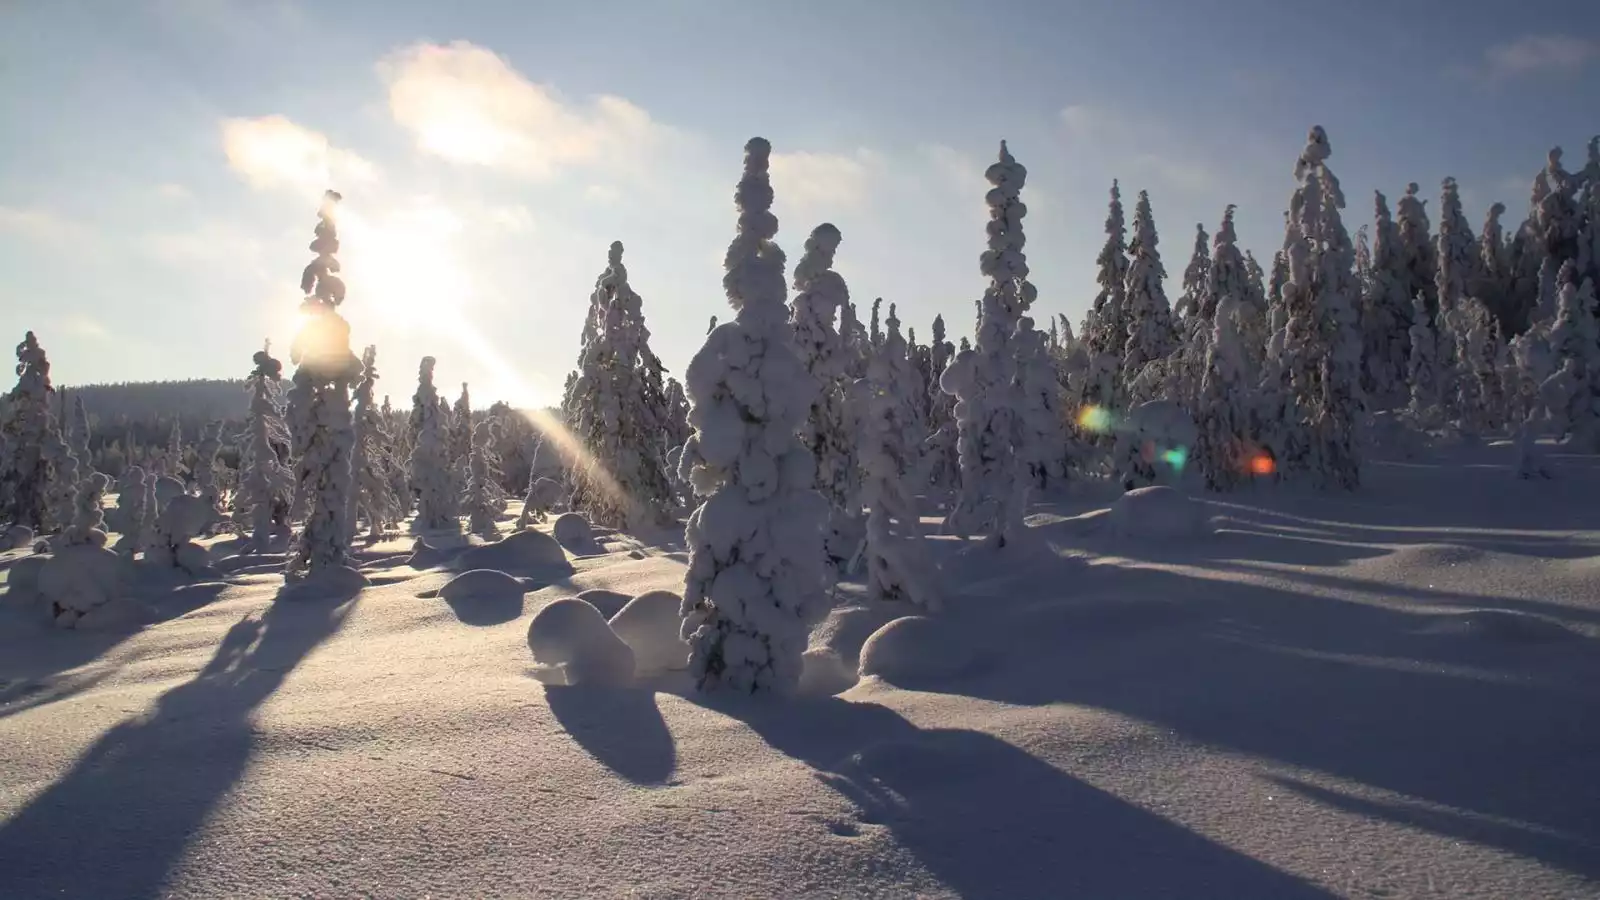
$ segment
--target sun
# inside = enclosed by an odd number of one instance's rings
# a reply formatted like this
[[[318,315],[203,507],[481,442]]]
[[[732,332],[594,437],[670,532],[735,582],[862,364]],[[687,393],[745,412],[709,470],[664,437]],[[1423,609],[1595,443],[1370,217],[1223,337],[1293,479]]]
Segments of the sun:
[[[430,201],[419,201],[376,220],[350,215],[340,216],[343,269],[353,299],[357,299],[379,323],[408,330],[440,324],[441,317],[457,317],[460,302],[471,294],[471,275],[455,254],[454,238],[462,229],[461,219],[445,207]]]

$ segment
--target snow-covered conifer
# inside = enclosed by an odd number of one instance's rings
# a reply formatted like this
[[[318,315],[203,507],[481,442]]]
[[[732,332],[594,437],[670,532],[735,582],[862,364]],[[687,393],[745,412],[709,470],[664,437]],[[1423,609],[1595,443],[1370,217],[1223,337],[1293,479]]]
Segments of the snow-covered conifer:
[[[1250,438],[1253,392],[1238,328],[1239,294],[1230,288],[1217,293],[1219,300],[1213,316],[1213,336],[1209,342],[1197,408],[1198,438],[1193,457],[1209,488],[1218,491],[1232,490],[1249,477]]]
[[[1423,294],[1430,325],[1438,306],[1436,293],[1437,277],[1437,265],[1434,242],[1431,236],[1431,226],[1425,208],[1426,201],[1418,196],[1419,186],[1414,182],[1408,184],[1406,192],[1399,202],[1397,209],[1397,229],[1402,265],[1408,277],[1405,287],[1405,296],[1413,299],[1419,292]]]
[[[60,440],[52,408],[53,387],[50,380],[50,362],[33,331],[28,331],[16,350],[18,382],[8,396],[7,412],[3,429],[8,455],[1,461],[0,480],[4,486],[0,494],[8,503],[8,508],[0,511],[0,522],[32,529],[35,534],[42,534],[55,522],[50,493],[53,472],[49,447]]]
[[[1491,311],[1501,334],[1509,334],[1515,323],[1515,310],[1512,301],[1512,263],[1500,218],[1506,210],[1505,204],[1496,202],[1489,208],[1477,243],[1478,257],[1475,268],[1476,280],[1469,288],[1469,294],[1478,298]]]
[[[1178,303],[1173,310],[1182,333],[1187,336],[1193,323],[1188,321],[1199,312],[1208,277],[1211,259],[1210,240],[1202,224],[1197,222],[1195,242],[1190,260],[1183,273],[1182,288]]]
[[[825,223],[815,228],[805,243],[803,255],[793,271],[793,288],[799,292],[793,300],[792,316],[795,345],[801,361],[819,388],[801,432],[802,440],[816,461],[816,488],[829,503],[830,511],[825,546],[834,567],[843,567],[855,554],[859,537],[858,521],[861,512],[860,475],[856,451],[856,436],[849,427],[845,407],[850,351],[834,327],[834,320],[849,302],[846,281],[831,267],[842,236],[835,226]]]
[[[1550,412],[1559,432],[1571,436],[1572,443],[1588,452],[1600,451],[1600,323],[1596,319],[1594,284],[1586,278],[1581,286],[1574,283],[1577,272],[1576,262],[1570,259],[1561,267],[1558,315],[1550,330],[1549,340],[1556,362],[1565,372],[1566,392],[1565,403],[1551,406]]]
[[[1127,333],[1123,354],[1123,378],[1130,383],[1152,362],[1166,358],[1175,344],[1171,308],[1164,291],[1165,272],[1158,248],[1158,239],[1147,191],[1141,191],[1136,205],[1129,251],[1131,261],[1127,277],[1126,299],[1128,315]]]
[[[454,404],[448,422],[450,469],[458,490],[464,489],[468,475],[468,466],[473,447],[474,418],[468,382],[462,382],[460,394]]]
[[[755,137],[745,147],[744,172],[734,196],[739,213],[738,232],[726,252],[724,289],[736,317],[712,332],[685,372],[694,432],[682,454],[696,493],[708,499],[689,516],[686,533],[689,561],[683,602],[684,636],[691,646],[689,671],[702,690],[722,688],[740,692],[791,692],[798,686],[810,626],[821,619],[827,605],[823,534],[828,513],[828,502],[814,490],[815,462],[797,435],[817,389],[794,350],[787,315],[783,251],[772,241],[778,230],[769,175],[770,143]]]
[[[294,487],[293,474],[279,459],[275,446],[288,443],[289,433],[281,414],[280,397],[281,362],[270,356],[270,344],[253,355],[254,368],[247,379],[250,400],[241,465],[240,490],[234,501],[235,520],[248,527],[252,549],[265,552],[271,545],[276,512],[288,504]]]
[[[1564,169],[1562,162],[1563,150],[1555,146],[1548,153],[1545,176],[1548,192],[1538,201],[1535,216],[1540,238],[1546,254],[1559,267],[1570,261],[1578,264],[1580,255],[1579,249],[1580,215],[1576,195],[1579,186],[1577,179]]]
[[[674,378],[669,377],[666,382],[667,416],[665,425],[666,443],[669,448],[679,448],[686,442],[691,433],[687,418],[689,409],[689,405],[681,383]]]
[[[1061,396],[1061,385],[1054,359],[1047,348],[1044,333],[1037,330],[1031,317],[1023,316],[1013,337],[1017,358],[1017,445],[1018,463],[1032,486],[1043,489],[1066,476],[1063,451],[1067,442]]]
[[[870,313],[869,339],[871,346],[875,349],[882,346],[885,336],[880,324],[880,313],[882,297],[874,298]]]
[[[1419,292],[1414,301],[1412,320],[1409,336],[1410,350],[1407,380],[1410,386],[1409,412],[1413,420],[1425,431],[1440,426],[1444,414],[1441,408],[1439,365],[1433,329],[1428,320],[1425,297]]]
[[[319,254],[312,278],[302,280],[307,296],[301,308],[314,311],[297,337],[291,356],[297,358],[296,385],[309,387],[301,409],[301,454],[297,469],[297,495],[306,499],[306,515],[296,548],[286,564],[286,576],[292,579],[347,567],[351,530],[346,520],[353,485],[351,467],[354,438],[349,389],[360,374],[362,366],[349,347],[349,324],[334,310],[344,298],[343,282],[327,282],[339,268],[333,257],[338,245],[335,219],[339,194],[329,191],[318,214],[319,222],[311,249]]]
[[[443,420],[440,401],[433,379],[436,360],[430,356],[421,360],[411,420],[411,430],[415,435],[415,443],[408,459],[411,489],[417,494],[417,510],[414,526],[419,531],[454,531],[460,528],[458,498],[453,490],[449,467],[448,435]]]
[[[1390,406],[1401,400],[1406,384],[1407,361],[1410,351],[1413,295],[1408,294],[1411,278],[1404,246],[1384,194],[1374,191],[1376,224],[1370,273],[1361,316],[1365,357],[1365,388],[1378,405]]]
[[[69,422],[67,437],[69,449],[78,462],[80,473],[86,476],[94,471],[93,460],[90,444],[91,436],[89,418],[81,393],[75,393],[73,399],[73,409]]]
[[[120,536],[114,550],[130,558],[143,546],[149,525],[149,512],[145,505],[145,488],[146,474],[143,468],[135,465],[127,468],[117,481],[118,499],[110,525]],[[285,487],[287,487],[287,471],[285,470]]]
[[[69,524],[64,528],[53,549],[64,547],[85,545],[104,548],[108,538],[105,528],[105,520],[103,510],[103,497],[111,481],[107,475],[91,471],[80,482],[75,504],[74,515]]]
[[[398,523],[401,516],[400,505],[395,493],[389,470],[392,466],[382,433],[380,413],[373,407],[375,384],[379,376],[375,367],[376,347],[369,344],[362,353],[362,376],[354,391],[353,424],[352,474],[354,483],[345,522],[354,536],[361,516],[367,520],[370,537],[377,539],[386,527]]]
[[[469,518],[468,526],[471,533],[488,538],[497,537],[497,517],[502,508],[493,487],[493,472],[490,463],[492,422],[486,419],[477,425],[473,433],[473,447],[469,460],[467,484],[463,496],[463,507]]]
[[[1110,406],[1117,403],[1121,384],[1122,356],[1127,334],[1128,315],[1126,294],[1129,265],[1126,243],[1126,228],[1119,184],[1113,180],[1105,229],[1107,239],[1098,256],[1096,281],[1100,288],[1089,311],[1094,323],[1082,330],[1090,365],[1080,403],[1084,406]]]
[[[909,367],[892,305],[884,344],[868,363],[867,376],[852,383],[850,390],[851,419],[855,422],[863,473],[862,498],[867,509],[865,553],[869,596],[873,599],[902,600],[936,609],[939,603],[928,578],[931,568],[925,554],[912,475],[919,469],[915,452],[921,437],[905,390]]]
[[[202,428],[195,449],[194,481],[198,495],[216,515],[220,518],[222,493],[217,474],[218,455],[222,446],[223,421],[213,421]]]
[[[927,388],[930,394],[928,427],[931,433],[924,443],[923,454],[927,483],[943,491],[953,490],[958,484],[960,475],[958,441],[958,427],[954,417],[954,398],[942,391],[939,386],[940,379],[955,355],[955,347],[947,340],[944,320],[940,314],[933,322],[933,343],[931,348],[933,375]]]
[[[982,315],[975,351],[959,355],[941,378],[942,389],[958,398],[954,413],[959,426],[961,489],[945,524],[962,537],[974,531],[987,532],[987,544],[1001,548],[1021,537],[1027,486],[1019,469],[1015,445],[1017,430],[1016,350],[1011,341],[1018,324],[1035,299],[1036,290],[1029,281],[1022,222],[1027,210],[1019,195],[1026,181],[1026,168],[1016,161],[1002,140],[997,161],[984,173],[992,188],[985,197],[991,217],[987,226],[988,248],[980,258],[981,272],[991,280],[981,302]]]

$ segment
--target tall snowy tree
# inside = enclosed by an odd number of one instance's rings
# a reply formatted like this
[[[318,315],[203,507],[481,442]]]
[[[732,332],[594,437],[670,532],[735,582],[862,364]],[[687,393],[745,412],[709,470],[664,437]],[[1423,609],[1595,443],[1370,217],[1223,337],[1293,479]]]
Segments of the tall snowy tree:
[[[1123,379],[1131,383],[1150,363],[1166,358],[1173,348],[1175,334],[1171,310],[1163,285],[1166,273],[1158,249],[1158,239],[1147,192],[1141,190],[1136,206],[1129,252],[1131,263],[1128,271],[1126,297],[1128,316],[1127,334],[1123,352]]]
[[[1114,180],[1110,192],[1109,210],[1105,224],[1106,241],[1097,259],[1098,270],[1096,280],[1100,287],[1089,312],[1094,320],[1094,327],[1084,329],[1083,336],[1088,349],[1090,370],[1081,402],[1087,406],[1111,406],[1119,401],[1117,394],[1121,383],[1122,355],[1127,335],[1128,314],[1127,301],[1127,281],[1130,264],[1127,255],[1125,219],[1118,182]]]
[[[382,430],[379,412],[373,405],[375,386],[379,376],[375,366],[376,346],[368,345],[361,354],[362,374],[354,392],[352,468],[353,487],[346,516],[346,523],[353,538],[358,528],[358,521],[364,517],[368,524],[369,535],[375,539],[381,536],[386,527],[398,523],[401,517],[399,501],[395,495],[389,469],[392,465]]]
[[[244,444],[240,462],[241,470],[240,489],[234,500],[234,520],[249,527],[251,549],[265,552],[271,545],[275,519],[281,510],[286,512],[294,486],[293,474],[280,460],[275,447],[289,443],[289,433],[282,416],[280,382],[282,375],[282,363],[271,356],[269,344],[252,356],[254,367],[246,381],[250,397]]]
[[[1255,394],[1238,330],[1239,292],[1230,287],[1217,293],[1219,300],[1213,316],[1213,335],[1209,341],[1195,419],[1199,427],[1193,457],[1209,488],[1218,491],[1232,490],[1249,477],[1248,463],[1251,457],[1251,402]],[[1214,264],[1212,271],[1215,283],[1217,268]],[[1231,217],[1224,221],[1231,227]]]
[[[1580,214],[1577,199],[1579,183],[1562,165],[1563,150],[1555,146],[1548,152],[1545,180],[1548,190],[1538,202],[1535,213],[1539,236],[1546,254],[1559,267],[1570,261],[1577,265],[1580,261]]]
[[[1401,401],[1406,387],[1406,368],[1410,350],[1413,295],[1408,294],[1411,278],[1404,246],[1384,194],[1374,191],[1376,224],[1370,273],[1366,292],[1362,299],[1362,321],[1365,364],[1364,387],[1379,406],[1390,406]]]
[[[52,407],[54,391],[50,378],[50,362],[33,331],[29,331],[15,349],[17,383],[10,393],[3,429],[7,451],[0,474],[0,497],[8,501],[8,507],[0,512],[0,523],[29,528],[36,534],[41,534],[58,522],[51,505],[52,447],[62,442]]]
[[[961,488],[945,525],[963,538],[974,531],[986,532],[988,546],[1001,548],[1022,536],[1026,485],[1019,468],[1015,444],[1017,429],[1016,351],[1011,342],[1020,320],[1034,301],[1037,291],[1029,281],[1022,222],[1027,210],[1019,195],[1026,181],[1026,168],[1017,162],[1002,140],[997,161],[984,174],[992,187],[985,197],[991,217],[987,227],[988,247],[980,259],[980,270],[991,281],[981,301],[982,316],[974,351],[961,353],[942,375],[941,388],[958,398],[954,413],[959,426]]]
[[[483,420],[474,428],[472,446],[468,466],[468,476],[462,499],[462,505],[468,516],[468,529],[473,534],[492,539],[498,536],[497,521],[501,506],[495,490],[491,453],[493,437],[491,420]]]
[[[473,446],[474,419],[468,382],[462,382],[460,394],[454,404],[448,420],[449,464],[456,491],[464,490],[468,477],[468,468]]]
[[[1408,381],[1410,388],[1409,412],[1414,422],[1424,431],[1438,428],[1445,416],[1441,404],[1440,366],[1435,341],[1435,333],[1428,321],[1425,297],[1419,292],[1414,301],[1414,311],[1410,328],[1410,357],[1408,363]]]
[[[417,511],[413,526],[420,531],[456,531],[460,528],[458,498],[453,488],[449,467],[448,437],[441,405],[433,377],[436,360],[430,356],[422,358],[419,369],[419,379],[410,424],[415,440],[408,462],[411,488],[417,496]]]
[[[1475,282],[1468,292],[1482,301],[1493,315],[1500,333],[1504,335],[1512,333],[1516,320],[1516,310],[1512,301],[1512,263],[1500,218],[1506,210],[1505,204],[1496,202],[1488,210],[1477,245],[1478,253]]]
[[[796,434],[813,401],[816,387],[794,350],[785,301],[784,254],[773,241],[778,229],[769,172],[771,146],[764,138],[752,138],[745,147],[744,172],[734,196],[739,213],[738,232],[726,253],[724,289],[736,317],[712,332],[685,372],[694,434],[684,448],[684,465],[696,492],[708,500],[690,515],[686,531],[689,559],[683,604],[684,638],[690,643],[690,673],[702,690],[791,693],[798,685],[809,628],[825,614],[827,605],[823,534],[828,513],[828,502],[813,489],[816,463]]]
[[[1210,240],[1201,222],[1196,224],[1196,237],[1191,258],[1184,272],[1180,297],[1174,311],[1181,332],[1186,336],[1190,333],[1193,323],[1191,319],[1199,312],[1210,266],[1211,254]]]
[[[1594,284],[1586,278],[1581,285],[1576,284],[1577,266],[1575,260],[1568,260],[1561,269],[1558,314],[1550,330],[1549,341],[1558,367],[1562,370],[1552,377],[1565,382],[1560,400],[1553,402],[1547,399],[1552,417],[1559,432],[1570,436],[1572,444],[1587,452],[1600,451],[1600,323],[1597,319]]]
[[[1437,277],[1437,263],[1430,222],[1425,209],[1425,201],[1418,196],[1419,186],[1413,182],[1408,184],[1406,192],[1399,202],[1397,227],[1402,264],[1408,278],[1405,288],[1405,296],[1413,298],[1419,293],[1423,293],[1430,325],[1438,307],[1436,291]]]
[[[194,477],[196,492],[216,518],[220,519],[222,508],[222,491],[218,475],[219,454],[222,448],[222,431],[225,424],[221,421],[213,421],[202,427],[195,450]]]
[[[927,483],[943,491],[953,490],[958,484],[960,476],[958,434],[958,427],[954,417],[954,399],[939,388],[939,381],[955,355],[955,347],[947,340],[944,320],[941,314],[934,319],[932,353],[933,376],[927,388],[930,394],[928,426],[930,433],[924,444],[923,451]]]
[[[1460,404],[1458,374],[1462,364],[1460,345],[1469,326],[1461,318],[1469,314],[1465,309],[1468,286],[1475,280],[1478,248],[1461,206],[1458,186],[1454,178],[1445,178],[1442,184],[1439,230],[1436,243],[1435,330],[1442,382],[1440,388],[1452,419],[1460,421],[1464,415],[1470,417],[1470,407],[1476,404],[1473,386],[1469,380],[1466,408]]]
[[[89,417],[81,393],[74,393],[72,412],[69,419],[67,438],[70,451],[78,461],[80,472],[86,477],[95,470],[90,444],[91,435]]]
[[[1032,317],[1023,316],[1014,337],[1017,357],[1017,449],[1019,465],[1033,487],[1044,489],[1065,477],[1063,450],[1067,442],[1061,396],[1061,386],[1055,362],[1046,344],[1045,333],[1036,330]]]
[[[868,510],[865,551],[869,598],[906,601],[936,609],[940,602],[927,578],[931,569],[924,550],[912,474],[920,468],[916,456],[921,433],[906,392],[910,369],[892,305],[884,344],[868,363],[867,375],[850,386],[850,403],[863,473],[862,497]]]
[[[301,284],[307,295],[302,308],[313,311],[296,339],[296,384],[309,386],[309,395],[302,409],[297,495],[307,498],[306,517],[285,571],[288,578],[316,576],[348,566],[350,533],[346,518],[352,486],[351,460],[354,440],[349,392],[362,367],[349,346],[349,325],[335,310],[345,297],[343,283],[337,280],[338,263],[334,256],[338,249],[336,217],[339,194],[329,191],[325,196],[311,248],[317,255]]]
[[[846,390],[849,383],[848,350],[833,324],[850,299],[844,279],[831,268],[842,237],[836,226],[824,223],[813,230],[805,244],[803,254],[793,273],[793,287],[797,292],[791,313],[796,347],[802,363],[819,388],[801,432],[803,442],[814,457],[817,470],[816,486],[831,508],[825,546],[835,568],[842,567],[854,556],[859,538],[860,476],[856,451],[857,435],[851,433],[846,413]]]

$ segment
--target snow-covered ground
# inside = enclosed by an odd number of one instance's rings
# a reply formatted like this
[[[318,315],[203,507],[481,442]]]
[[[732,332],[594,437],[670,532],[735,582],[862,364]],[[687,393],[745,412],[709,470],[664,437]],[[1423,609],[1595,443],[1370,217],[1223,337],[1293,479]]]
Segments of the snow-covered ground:
[[[856,684],[856,655],[877,626],[920,609],[864,602],[856,584],[840,588],[840,606],[813,635],[804,686],[846,689],[785,700],[695,695],[679,673],[655,676],[634,688],[546,685],[529,649],[529,620],[550,601],[601,588],[623,597],[684,587],[682,535],[641,541],[599,533],[602,552],[514,572],[517,553],[478,551],[535,590],[439,590],[467,565],[444,545],[411,560],[410,539],[377,545],[360,556],[371,585],[354,597],[277,596],[283,557],[214,556],[220,578],[147,595],[158,619],[132,633],[57,631],[12,598],[0,598],[0,890],[2,897],[987,897],[1008,898],[1585,897],[1600,887],[1600,459],[1552,454],[1556,481],[1517,481],[1510,447],[1493,445],[1430,461],[1371,464],[1358,495],[1269,490],[1197,496],[1210,533],[1134,527],[1141,510],[1110,512],[1115,494],[1084,491],[1033,504],[1026,540],[998,552],[932,539],[945,609],[874,643],[873,676]]]

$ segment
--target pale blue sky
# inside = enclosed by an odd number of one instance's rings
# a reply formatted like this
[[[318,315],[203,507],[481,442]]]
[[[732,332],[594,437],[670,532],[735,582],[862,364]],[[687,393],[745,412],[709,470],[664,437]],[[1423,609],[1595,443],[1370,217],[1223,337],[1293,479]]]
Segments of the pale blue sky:
[[[573,362],[586,299],[612,240],[621,240],[660,355],[678,372],[699,344],[709,315],[726,315],[719,264],[735,222],[730,204],[744,140],[759,133],[774,142],[781,243],[794,263],[812,226],[832,220],[845,234],[837,264],[863,309],[881,294],[925,340],[934,313],[944,313],[954,336],[970,331],[983,238],[982,173],[1003,137],[1029,170],[1027,230],[1040,318],[1063,311],[1076,323],[1090,300],[1110,178],[1150,190],[1169,274],[1181,275],[1198,221],[1213,229],[1226,203],[1238,203],[1241,242],[1265,261],[1279,245],[1293,162],[1311,123],[1328,128],[1354,228],[1370,218],[1373,187],[1395,196],[1413,179],[1433,198],[1444,175],[1459,177],[1475,228],[1488,202],[1503,199],[1520,222],[1533,175],[1554,143],[1580,168],[1600,92],[1600,33],[1579,2],[1397,2],[874,0],[634,0],[630,2],[276,2],[268,0],[12,0],[0,3],[0,326],[7,347],[31,327],[51,354],[58,383],[244,375],[263,336],[287,346],[318,195],[329,183],[346,192],[347,313],[358,343],[377,342],[386,393],[409,398],[419,356],[436,355],[444,384],[470,380],[477,401],[549,402]]]

